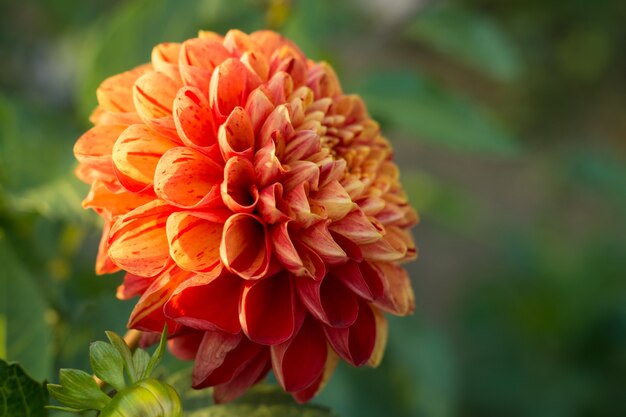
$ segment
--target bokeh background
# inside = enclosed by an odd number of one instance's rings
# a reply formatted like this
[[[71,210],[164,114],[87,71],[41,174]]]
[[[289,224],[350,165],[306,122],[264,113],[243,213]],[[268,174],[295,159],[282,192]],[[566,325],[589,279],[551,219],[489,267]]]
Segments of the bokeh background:
[[[379,370],[353,369],[343,363],[316,403],[332,407],[340,416],[449,417],[507,417],[626,416],[626,1],[510,0],[413,1],[409,0],[93,0],[0,1],[0,356],[21,362],[36,379],[56,380],[59,367],[88,368],[88,342],[103,339],[106,328],[122,332],[132,304],[113,299],[122,276],[96,277],[92,271],[100,229],[96,217],[79,207],[86,190],[73,176],[72,144],[88,126],[87,116],[95,104],[95,89],[104,78],[149,60],[151,47],[161,41],[180,41],[194,36],[198,29],[214,30],[275,28],[296,41],[311,58],[333,63],[347,91],[361,94],[395,147],[407,192],[422,218],[414,233],[421,252],[418,262],[409,266],[417,300],[417,312],[410,318],[392,320],[387,355]]]

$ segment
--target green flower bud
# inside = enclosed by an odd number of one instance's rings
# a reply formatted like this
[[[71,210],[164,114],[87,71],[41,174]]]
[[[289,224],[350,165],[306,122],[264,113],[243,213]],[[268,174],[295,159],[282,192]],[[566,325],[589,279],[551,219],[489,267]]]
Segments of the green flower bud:
[[[148,378],[140,381],[132,385],[117,393],[113,398],[101,412],[99,417],[134,417],[138,416],[147,417],[182,417],[183,413],[180,398],[174,389],[169,385],[152,378]]]

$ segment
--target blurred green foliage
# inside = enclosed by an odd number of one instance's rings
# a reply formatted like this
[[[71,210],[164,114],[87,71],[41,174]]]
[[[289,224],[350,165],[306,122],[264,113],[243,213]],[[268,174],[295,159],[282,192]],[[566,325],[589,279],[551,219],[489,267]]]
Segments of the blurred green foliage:
[[[122,276],[95,277],[93,267],[99,234],[97,218],[79,207],[87,188],[73,178],[72,143],[88,127],[87,118],[95,103],[95,89],[104,78],[149,60],[151,47],[158,42],[185,40],[202,28],[222,32],[234,27],[249,31],[270,26],[293,38],[311,58],[328,60],[336,67],[346,91],[362,94],[371,112],[395,146],[406,189],[423,220],[415,232],[422,258],[410,267],[419,307],[414,317],[390,320],[390,338],[386,357],[379,369],[353,369],[343,363],[317,401],[343,417],[392,415],[397,417],[506,416],[512,417],[619,416],[626,414],[626,241],[626,140],[626,58],[626,3],[615,0],[584,2],[530,0],[502,2],[497,0],[417,1],[134,0],[124,1],[24,0],[0,5],[0,87],[0,354],[19,362],[37,379],[52,378],[60,367],[88,368],[87,345],[108,329],[122,333],[132,304],[115,300],[114,291]],[[170,360],[169,367],[184,370],[187,365]]]

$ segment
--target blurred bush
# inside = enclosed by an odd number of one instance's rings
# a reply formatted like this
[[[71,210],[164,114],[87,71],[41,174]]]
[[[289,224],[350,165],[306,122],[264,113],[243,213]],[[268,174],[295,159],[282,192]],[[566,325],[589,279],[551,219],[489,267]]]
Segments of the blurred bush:
[[[79,206],[87,189],[73,178],[72,143],[87,127],[87,116],[95,104],[95,88],[106,77],[148,60],[151,48],[157,42],[185,40],[202,28],[222,32],[234,27],[249,31],[270,26],[295,40],[311,58],[328,60],[337,67],[346,92],[362,93],[372,113],[396,147],[407,191],[423,218],[415,233],[421,250],[421,261],[410,266],[419,309],[411,319],[392,320],[387,356],[379,370],[341,368],[316,402],[331,406],[341,416],[591,416],[623,416],[626,412],[623,390],[626,385],[626,245],[624,241],[626,197],[625,143],[626,63],[624,59],[626,2],[604,0],[598,2],[461,0],[455,1],[366,0],[361,1],[217,0],[141,0],[119,1],[24,0],[0,5],[0,49],[4,54],[0,73],[0,251],[0,356],[19,361],[36,379],[53,378],[59,367],[87,368],[86,346],[109,329],[122,333],[132,304],[113,299],[121,277],[95,277],[93,266],[99,235],[97,220]],[[185,370],[185,364],[171,362],[172,367]]]

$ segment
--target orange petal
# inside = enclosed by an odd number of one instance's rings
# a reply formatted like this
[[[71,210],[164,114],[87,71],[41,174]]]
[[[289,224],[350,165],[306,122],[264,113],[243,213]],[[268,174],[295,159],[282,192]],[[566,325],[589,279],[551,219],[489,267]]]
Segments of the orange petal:
[[[173,112],[174,122],[179,136],[184,144],[188,146],[201,148],[209,146],[214,144],[216,140],[216,126],[205,95],[198,89],[194,87],[183,87],[178,92],[173,104]]]
[[[378,367],[382,360],[384,355],[388,338],[388,325],[387,320],[381,312],[376,308],[372,308],[374,315],[376,323],[376,339],[373,351],[367,363],[368,366],[374,367]]]
[[[226,34],[224,38],[223,45],[233,56],[240,57],[243,53],[256,50],[258,46],[255,41],[250,38],[249,35],[237,29],[230,29]]]
[[[333,221],[339,220],[345,216],[356,206],[348,194],[338,181],[333,181],[310,195],[310,202],[316,204],[323,208],[326,217]]]
[[[230,57],[229,53],[220,42],[207,38],[194,38],[186,41],[182,44],[179,63],[180,67],[180,73],[184,84],[198,88],[204,96],[208,97],[209,83],[213,69]]]
[[[164,73],[165,74],[172,79],[181,83],[179,68],[178,67],[178,58],[180,53],[181,45],[178,43],[171,43],[162,43],[155,46],[152,50],[151,61],[155,71]]]
[[[240,303],[239,316],[242,329],[248,338],[257,343],[268,345],[274,345],[285,341],[291,338],[301,324],[303,317],[303,311],[298,308],[295,294],[290,277],[287,273],[283,272],[258,281],[249,281],[245,284]]]
[[[209,101],[214,111],[222,120],[218,119],[220,123],[229,115],[236,106],[242,106],[247,98],[247,95],[260,84],[260,80],[256,74],[252,74],[238,59],[233,58],[229,58],[214,69],[210,82],[209,91]]]
[[[167,320],[163,313],[163,307],[178,285],[191,276],[189,272],[183,271],[178,268],[174,267],[160,274],[146,290],[135,306],[129,318],[128,327],[146,331],[152,331],[157,332],[163,329],[163,327]],[[168,326],[171,331],[176,324],[170,321]]]
[[[269,92],[269,96],[273,103],[277,105],[287,102],[292,93],[294,88],[294,84],[292,79],[290,75],[284,72],[278,72],[271,76],[267,86]]]
[[[156,169],[154,180],[154,188],[157,196],[175,206],[184,208],[203,207],[214,204],[216,200],[220,200],[218,184],[222,181],[222,167],[202,153],[191,148],[177,147],[169,150],[162,156]]]
[[[289,74],[293,81],[294,87],[299,87],[305,83],[307,76],[307,66],[306,59],[302,57],[299,50],[295,50],[288,45],[285,45],[274,52],[270,59],[270,73],[273,74],[283,71]]]
[[[308,87],[312,89],[316,98],[329,97],[334,97],[343,93],[342,92],[341,88],[337,75],[330,65],[325,62],[314,65],[314,67],[309,69],[307,83]]]
[[[135,107],[137,112],[143,121],[153,129],[169,137],[178,138],[172,115],[172,108],[174,99],[180,86],[180,84],[163,73],[152,71],[140,77],[135,83],[133,87],[133,98]]]
[[[328,229],[326,222],[322,221],[306,229],[301,230],[298,234],[298,239],[319,255],[323,259],[325,263],[332,265],[339,264],[347,261],[347,255],[343,249],[334,241]]]
[[[308,161],[294,161],[293,163],[289,164],[288,169],[284,176],[284,180],[282,181],[285,191],[288,192],[295,187],[300,185],[303,183],[308,183],[309,189],[313,190],[317,190],[319,182],[319,178],[320,172],[318,167],[315,163]]]
[[[74,153],[79,162],[94,168],[103,173],[113,175],[113,168],[111,154],[115,143],[120,135],[126,127],[118,125],[104,125],[93,127],[80,137],[74,146]]]
[[[240,59],[243,64],[252,72],[256,73],[263,82],[268,81],[269,71],[269,64],[267,59],[264,55],[257,52],[249,51],[243,54]]]
[[[105,110],[114,113],[128,113],[135,112],[135,108],[132,95],[132,89],[135,82],[142,75],[151,70],[151,65],[143,65],[130,70],[108,78],[100,84],[96,92],[99,105]]]
[[[250,118],[255,136],[260,130],[262,125],[275,107],[265,91],[264,87],[260,87],[251,92],[251,93],[248,97],[246,103],[245,108]]]
[[[299,160],[304,160],[321,150],[319,134],[311,130],[304,130],[299,132],[287,142],[282,160],[286,163],[290,163]]]
[[[256,173],[257,183],[258,187],[263,188],[280,179],[286,171],[279,160],[276,155],[276,149],[273,141],[270,141],[267,145],[257,151],[254,158],[254,165]]]
[[[288,209],[289,207],[291,217],[294,217],[299,226],[306,228],[311,226],[322,219],[320,215],[312,212],[309,203],[307,192],[309,185],[306,183],[301,183],[290,191],[284,194],[284,200]]]
[[[397,265],[386,263],[380,263],[375,265],[378,268],[383,272],[386,278],[388,285],[385,290],[383,297],[376,301],[375,305],[383,310],[395,315],[402,316],[410,314],[415,310],[415,302],[414,295],[408,275],[405,269]]]
[[[161,156],[169,149],[177,145],[170,140],[164,137],[159,135],[144,124],[129,126],[119,137],[114,146],[112,152],[112,158],[114,163],[116,175],[122,185],[128,190],[134,192],[138,192],[143,190],[153,182],[155,170]]]
[[[118,219],[110,231],[108,245],[108,253],[112,261],[121,268],[133,274],[147,277],[154,276],[161,272],[169,261],[169,250],[165,226],[167,218],[172,212],[172,207],[160,201],[153,201],[137,208]]]
[[[241,107],[235,107],[224,123],[219,127],[218,138],[221,153],[225,161],[234,156],[242,156],[252,160],[254,148],[254,133],[250,119],[245,110]]]
[[[279,156],[284,152],[284,148],[286,141],[290,139],[295,133],[295,131],[291,121],[288,108],[283,103],[274,109],[269,115],[263,124],[257,139],[256,146],[259,148],[264,147],[267,143],[272,141],[276,144],[277,152]]]
[[[252,164],[248,159],[238,156],[234,156],[228,160],[224,168],[224,180],[221,186],[221,193],[224,204],[233,211],[237,213],[249,213],[253,211],[259,199],[259,194],[255,182],[255,172]]]
[[[93,208],[99,210],[106,210],[113,216],[123,215],[136,208],[153,200],[155,197],[148,194],[139,194],[131,193],[122,188],[120,191],[111,191],[101,180],[95,180],[92,185],[89,193],[82,203],[84,208]]]
[[[224,231],[220,249],[221,258],[224,265],[232,272],[245,279],[259,279],[264,277],[269,268],[269,262],[271,246],[269,236],[262,221],[256,216],[244,213],[238,213],[230,217],[224,225]]]
[[[344,236],[359,245],[369,244],[377,241],[382,238],[382,230],[376,227],[365,215],[362,210],[354,210],[340,220],[332,223],[329,225],[329,229]]]
[[[212,270],[218,265],[220,261],[218,244],[221,240],[223,225],[199,218],[185,212],[179,212],[171,214],[167,221],[166,230],[170,247],[170,255],[179,267],[186,270],[201,272]]]
[[[382,238],[372,243],[366,244],[360,246],[364,259],[374,262],[390,262],[402,260],[407,254],[408,248],[404,240],[395,233],[391,232],[387,232]]]
[[[280,385],[288,392],[300,391],[312,385],[320,376],[323,372],[326,364],[328,353],[326,339],[320,325],[309,315],[295,337],[283,343],[271,347],[272,363],[274,373]]]
[[[148,278],[126,273],[124,277],[124,281],[117,289],[116,293],[116,297],[121,300],[128,300],[136,296],[143,294],[150,285],[154,282],[155,278]]]
[[[105,213],[105,216],[102,235],[100,240],[99,245],[95,268],[95,272],[99,275],[113,273],[118,271],[121,269],[113,263],[108,254],[108,241],[111,225],[112,227],[112,219],[111,221]]]

